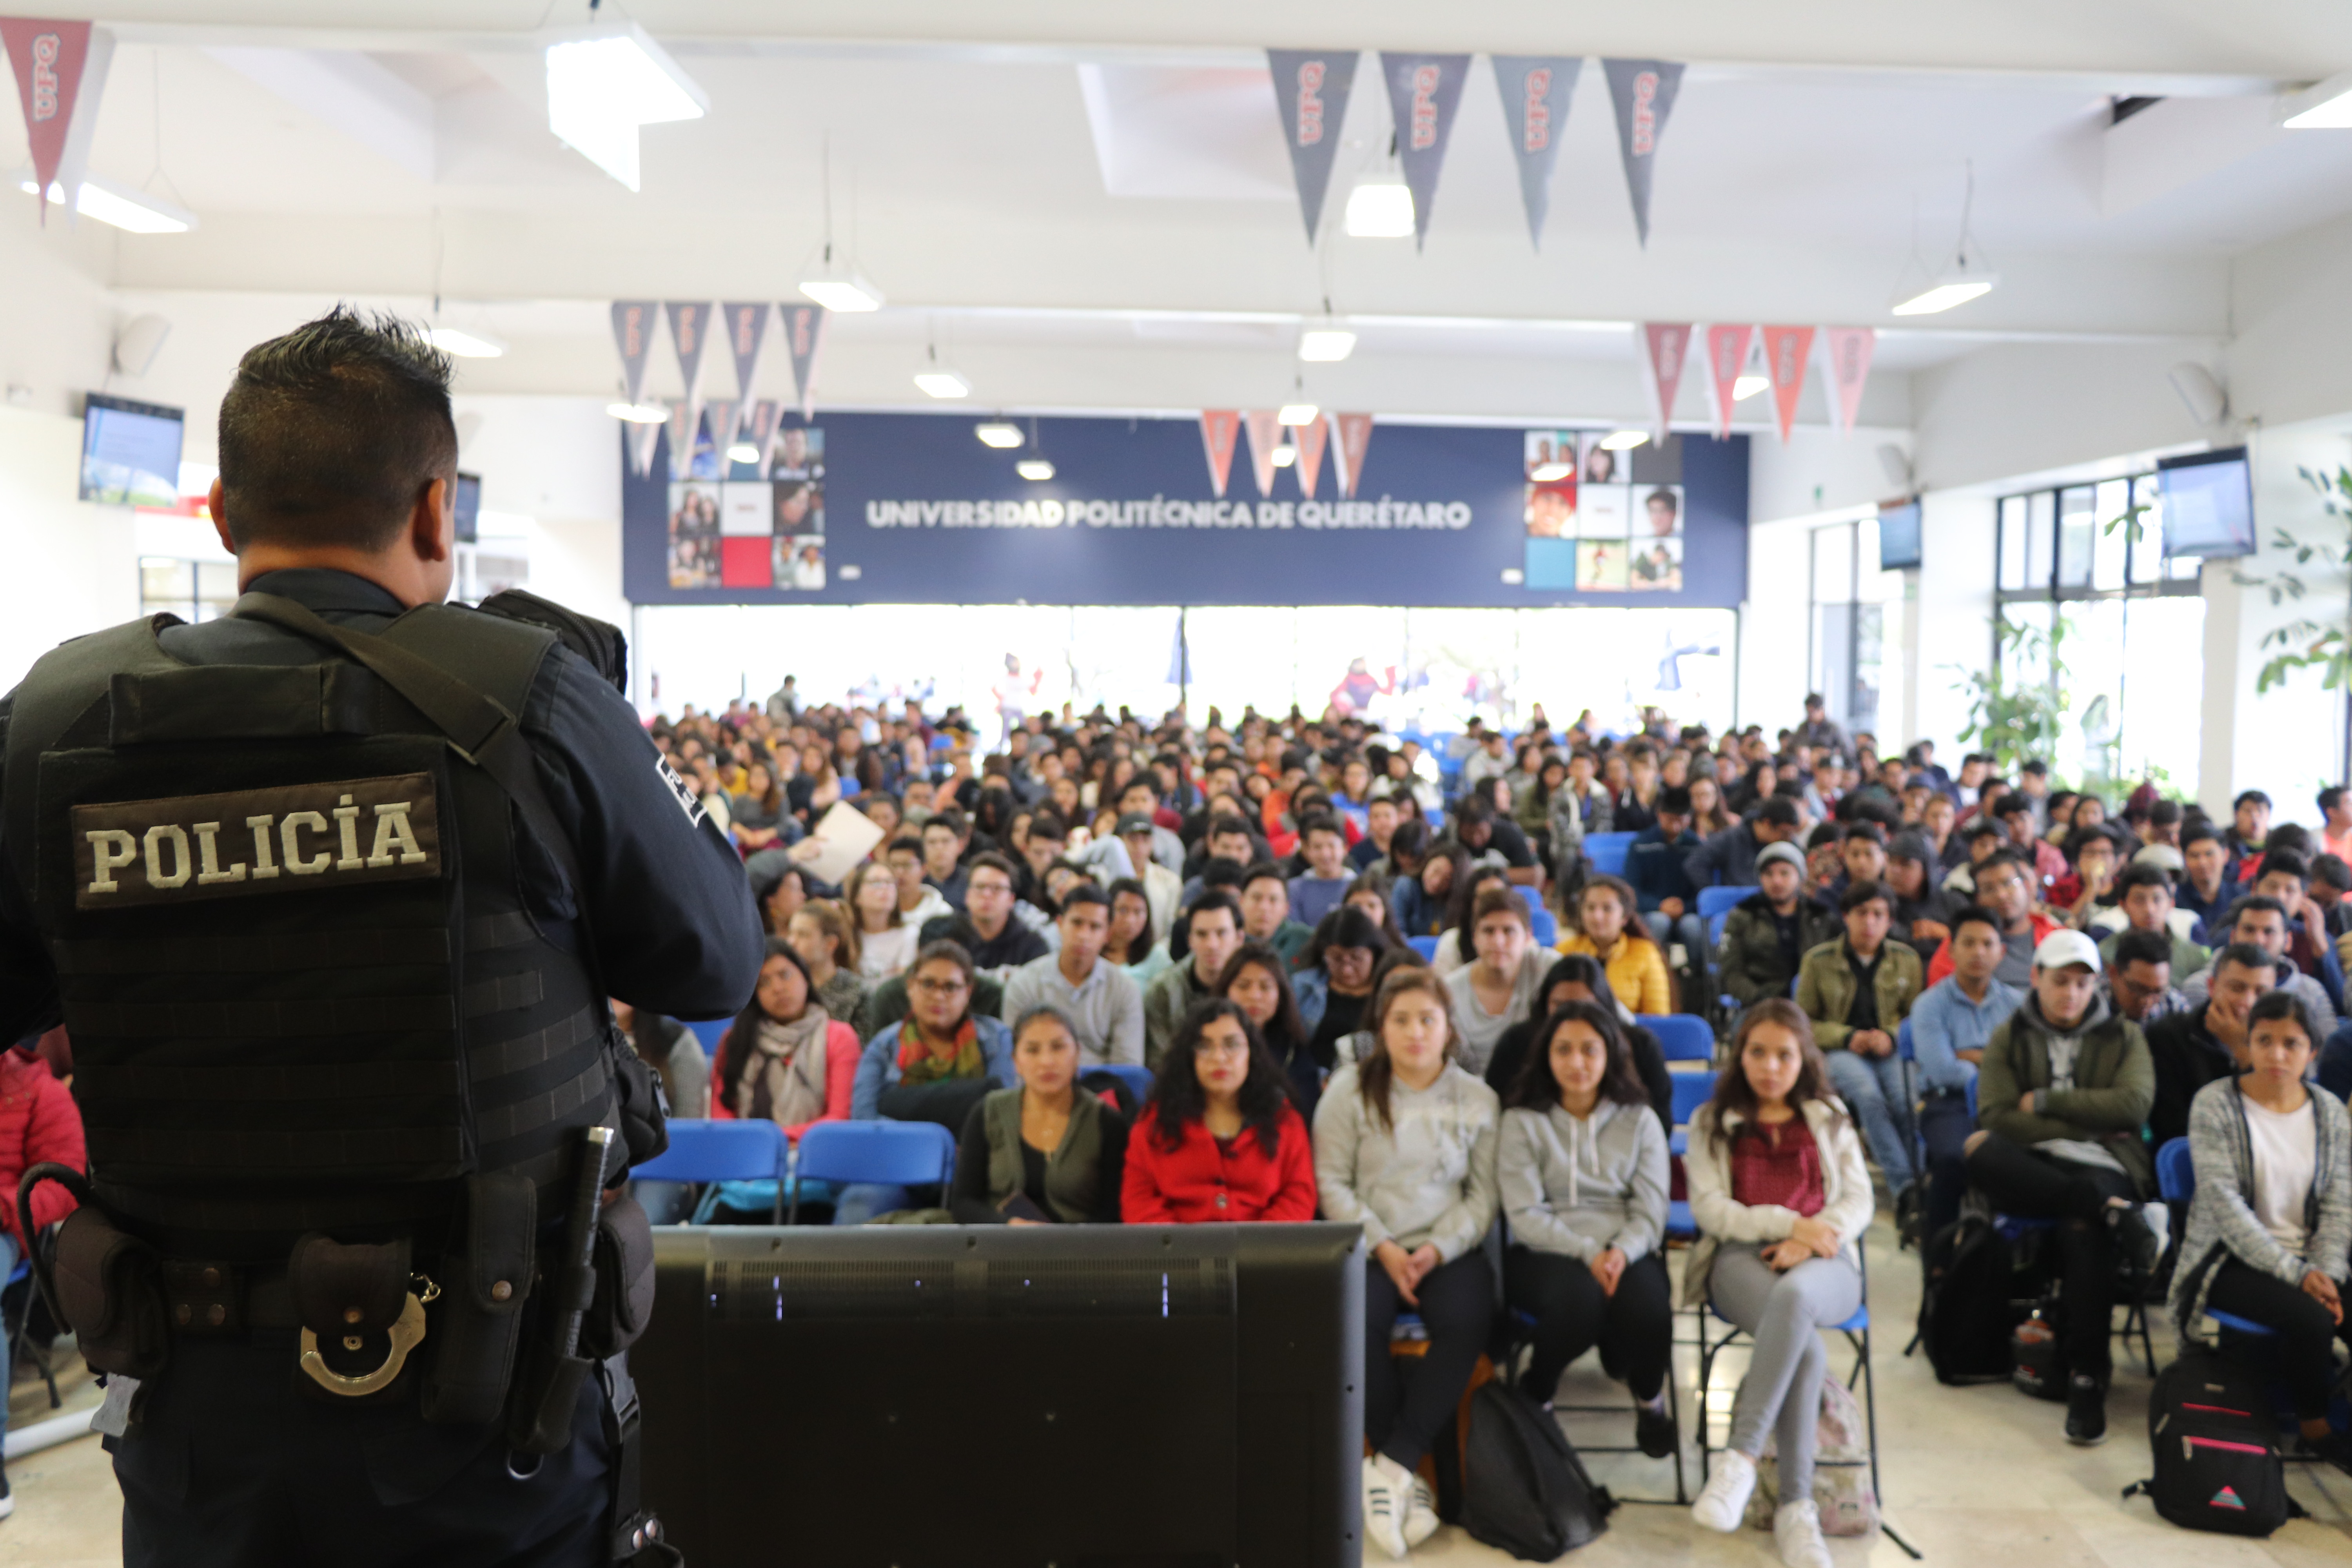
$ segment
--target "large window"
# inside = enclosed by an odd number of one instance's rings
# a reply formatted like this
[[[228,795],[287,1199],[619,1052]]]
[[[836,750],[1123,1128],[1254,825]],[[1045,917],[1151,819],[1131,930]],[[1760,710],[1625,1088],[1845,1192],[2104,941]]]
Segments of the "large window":
[[[193,624],[226,615],[237,598],[237,564],[233,561],[205,562],[160,556],[143,556],[140,562],[142,614],[170,612]]]
[[[1995,662],[2006,686],[2031,683],[2064,698],[2058,739],[2049,760],[2055,773],[2074,784],[2125,784],[2150,777],[2170,791],[2189,794],[2196,790],[2202,692],[2202,621],[2199,559],[2165,555],[2156,477],[2144,475],[2007,496],[1998,509]]]
[[[1902,734],[1904,574],[1881,572],[1875,516],[1815,527],[1811,535],[1808,689],[1822,693],[1828,714],[1853,734],[1883,737]]]

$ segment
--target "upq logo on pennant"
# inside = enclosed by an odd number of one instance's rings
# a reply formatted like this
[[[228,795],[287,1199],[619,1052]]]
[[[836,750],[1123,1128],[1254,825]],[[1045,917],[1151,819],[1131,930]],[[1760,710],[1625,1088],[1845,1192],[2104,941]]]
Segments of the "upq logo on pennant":
[[[418,773],[149,801],[79,805],[71,808],[78,909],[88,910],[350,886],[439,876],[441,867],[436,797],[431,774]]]

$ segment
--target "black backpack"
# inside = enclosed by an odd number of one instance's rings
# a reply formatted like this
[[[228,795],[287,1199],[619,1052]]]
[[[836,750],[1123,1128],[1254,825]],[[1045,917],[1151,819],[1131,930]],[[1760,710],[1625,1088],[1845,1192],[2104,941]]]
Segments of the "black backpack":
[[[1470,1429],[1463,1468],[1460,1524],[1474,1538],[1523,1561],[1549,1562],[1601,1536],[1615,1503],[1605,1488],[1595,1486],[1553,1416],[1500,1383],[1488,1383],[1472,1395]]]
[[[2012,1372],[2011,1338],[2016,1317],[2011,1302],[2013,1261],[2008,1241],[1985,1219],[1970,1215],[1939,1229],[1928,1241],[1923,1254],[1925,1281],[1919,1314],[1919,1336],[1939,1383],[1958,1385],[2006,1380]]]
[[[2183,1528],[2264,1538],[2304,1511],[2286,1493],[2272,1398],[2260,1383],[2230,1361],[2210,1351],[2189,1350],[2158,1374],[2148,1405],[2155,1476],[2124,1489],[2126,1499],[2145,1491],[2161,1517]]]

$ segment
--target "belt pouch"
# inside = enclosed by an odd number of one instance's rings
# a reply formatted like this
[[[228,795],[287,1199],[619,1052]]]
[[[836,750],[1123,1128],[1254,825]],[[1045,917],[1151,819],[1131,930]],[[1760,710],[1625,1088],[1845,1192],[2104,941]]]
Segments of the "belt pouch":
[[[467,1230],[463,1248],[445,1259],[422,1392],[421,1413],[427,1422],[479,1425],[497,1419],[504,1406],[514,1371],[526,1300],[530,1294],[535,1268],[536,1188],[529,1179],[511,1173],[468,1178]]]
[[[152,1246],[117,1229],[101,1211],[85,1204],[66,1217],[57,1237],[53,1277],[59,1310],[75,1333],[83,1359],[95,1370],[143,1380],[159,1374],[168,1361],[169,1331],[159,1260]]]
[[[594,1295],[583,1322],[580,1347],[583,1354],[599,1361],[615,1355],[634,1343],[644,1333],[653,1306],[656,1280],[652,1232],[648,1216],[635,1198],[625,1194],[603,1206],[594,1240]]]
[[[312,1335],[310,1343],[326,1373],[360,1377],[389,1364],[396,1352],[392,1330],[400,1321],[411,1292],[411,1244],[405,1237],[390,1243],[345,1245],[316,1232],[299,1237],[289,1258],[288,1282],[299,1325]],[[326,1388],[313,1377],[296,1380],[305,1396],[338,1403],[359,1399],[384,1405],[412,1398],[415,1384],[404,1363],[392,1382],[363,1394]]]

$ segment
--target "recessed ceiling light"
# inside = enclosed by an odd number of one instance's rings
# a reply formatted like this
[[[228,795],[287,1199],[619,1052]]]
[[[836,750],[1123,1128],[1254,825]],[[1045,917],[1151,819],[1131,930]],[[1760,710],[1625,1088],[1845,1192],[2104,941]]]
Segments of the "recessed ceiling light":
[[[655,425],[666,424],[669,417],[669,410],[658,405],[616,402],[608,405],[606,410],[609,416],[626,422]]]
[[[1278,410],[1277,420],[1280,425],[1294,427],[1309,426],[1315,423],[1319,415],[1319,409],[1314,404],[1296,403],[1284,405]]]
[[[727,456],[731,463],[749,465],[756,464],[760,461],[761,454],[757,446],[748,442],[737,442],[728,448]]]
[[[1270,455],[1269,462],[1276,468],[1288,468],[1296,463],[1297,457],[1297,446],[1287,441],[1276,447]]]
[[[1041,482],[1052,479],[1055,472],[1054,465],[1048,460],[1040,458],[1021,459],[1016,465],[1016,473],[1025,480]]]
[[[1954,274],[1938,279],[1891,306],[1891,313],[1899,316],[1922,315],[1944,311],[1980,297],[1992,290],[1998,279],[1989,273],[1969,276]]]
[[[195,215],[152,195],[93,176],[86,176],[79,188],[74,206],[79,214],[133,234],[160,234],[185,232],[199,226]],[[40,190],[35,171],[24,167],[16,174],[17,187],[27,195]],[[63,205],[64,195],[60,184],[52,181],[46,198],[51,205]]]
[[[1649,439],[1648,433],[1641,430],[1621,429],[1612,432],[1602,437],[1599,444],[1601,448],[1614,452],[1629,450],[1646,443]]]
[[[956,399],[969,395],[971,389],[969,382],[956,371],[935,367],[915,374],[914,380],[919,388],[933,398]]]
[[[1530,479],[1538,483],[1557,482],[1571,478],[1575,471],[1573,465],[1560,460],[1538,464],[1530,473]]]
[[[1298,342],[1297,356],[1304,363],[1339,363],[1350,357],[1357,342],[1357,335],[1353,331],[1334,327],[1318,327],[1303,330]]]
[[[633,192],[639,188],[639,126],[701,118],[709,110],[709,97],[641,27],[630,23],[625,29],[551,43],[544,51],[549,123],[551,132]]]
[[[1345,213],[1345,232],[1351,237],[1411,237],[1414,231],[1414,209],[1411,191],[1400,178],[1370,178],[1356,184],[1350,192]]]
[[[1768,376],[1755,374],[1747,374],[1737,376],[1733,387],[1733,397],[1735,401],[1743,401],[1763,393],[1769,389],[1770,384]]]
[[[1023,446],[1024,438],[1019,426],[1008,422],[993,421],[978,425],[975,428],[975,435],[982,443],[991,447],[1000,449],[1013,449]]]
[[[506,343],[483,332],[451,326],[436,326],[429,329],[426,335],[435,346],[454,356],[467,358],[500,358],[506,352]]]

